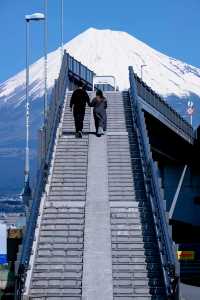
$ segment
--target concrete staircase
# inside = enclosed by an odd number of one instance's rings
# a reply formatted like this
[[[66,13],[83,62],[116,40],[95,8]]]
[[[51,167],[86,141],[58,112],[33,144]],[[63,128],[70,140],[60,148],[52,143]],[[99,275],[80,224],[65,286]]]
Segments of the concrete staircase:
[[[53,174],[50,185],[50,191],[45,203],[43,212],[37,249],[33,270],[30,291],[30,299],[81,299],[82,291],[83,258],[84,242],[85,204],[86,199],[87,181],[88,149],[88,135],[84,135],[82,139],[75,139],[74,134],[74,124],[72,115],[69,109],[69,94],[64,117],[62,129],[62,134],[58,142],[53,169]],[[84,131],[89,131],[90,110],[87,108]]]
[[[29,273],[30,286],[23,299],[52,300],[66,299],[75,300],[81,299],[86,300],[127,300],[166,299],[161,265],[151,211],[145,189],[141,160],[136,133],[132,121],[130,102],[128,93],[108,92],[106,96],[108,101],[108,132],[104,137],[98,138],[89,132],[94,130],[93,119],[89,108],[87,108],[83,139],[75,139],[72,114],[69,110],[69,101],[71,94],[69,93],[62,126],[62,133],[57,143],[49,194],[46,197],[39,227],[39,235],[34,258]]]
[[[157,243],[150,206],[146,196],[142,166],[137,137],[132,120],[130,102],[128,93],[118,94],[109,94],[108,124],[110,132],[108,134],[108,162],[109,184],[109,193],[111,220],[112,244],[113,293],[113,298],[126,300],[131,299],[139,300],[154,299],[166,299],[164,287],[163,277]]]

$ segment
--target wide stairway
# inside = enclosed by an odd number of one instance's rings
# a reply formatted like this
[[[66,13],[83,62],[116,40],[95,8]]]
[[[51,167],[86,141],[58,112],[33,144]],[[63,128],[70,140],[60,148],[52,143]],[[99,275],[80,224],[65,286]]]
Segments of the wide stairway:
[[[94,130],[93,118],[90,108],[87,108],[84,129],[83,139],[75,139],[73,120],[69,107],[70,92],[67,96],[61,135],[56,146],[55,157],[52,162],[53,166],[53,172],[50,181],[50,190],[45,199],[42,214],[38,222],[39,236],[33,250],[34,255],[31,259],[31,264],[27,279],[24,299],[51,300],[67,299],[74,300],[82,299],[87,300],[129,300],[166,299],[162,270],[151,210],[146,194],[137,136],[133,125],[129,96],[128,92],[107,92],[106,96],[108,101],[108,119],[107,134],[99,138],[93,134]]]

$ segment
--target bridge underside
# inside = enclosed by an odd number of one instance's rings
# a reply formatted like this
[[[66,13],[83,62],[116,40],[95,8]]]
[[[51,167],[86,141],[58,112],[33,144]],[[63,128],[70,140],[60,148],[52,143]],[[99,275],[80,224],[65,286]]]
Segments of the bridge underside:
[[[145,112],[145,119],[152,151],[155,160],[162,161],[170,161],[176,164],[191,164],[193,156],[194,150],[193,144],[189,143],[177,133],[176,133],[159,120],[147,112]]]
[[[166,205],[166,210],[169,212],[174,198],[178,188],[179,183],[183,170],[186,165],[188,166],[181,186],[172,218],[169,221],[172,232],[172,239],[176,242],[178,251],[183,253],[191,253],[193,258],[187,257],[180,260],[180,276],[181,282],[191,285],[200,286],[200,202],[200,174],[199,151],[199,147],[196,140],[195,144],[190,143],[147,111],[144,114],[153,156],[153,159],[158,163]]]

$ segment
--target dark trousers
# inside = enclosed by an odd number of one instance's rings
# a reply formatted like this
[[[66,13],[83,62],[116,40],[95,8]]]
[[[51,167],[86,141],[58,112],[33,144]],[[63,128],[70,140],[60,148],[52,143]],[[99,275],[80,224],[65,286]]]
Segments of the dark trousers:
[[[85,113],[85,109],[83,110],[77,111],[75,110],[73,114],[74,116],[75,128],[76,132],[82,131],[83,129],[83,124]]]
[[[95,127],[97,133],[99,127],[102,127],[105,132],[107,128],[107,119],[106,112],[103,116],[99,114],[94,112],[93,115],[94,115]]]

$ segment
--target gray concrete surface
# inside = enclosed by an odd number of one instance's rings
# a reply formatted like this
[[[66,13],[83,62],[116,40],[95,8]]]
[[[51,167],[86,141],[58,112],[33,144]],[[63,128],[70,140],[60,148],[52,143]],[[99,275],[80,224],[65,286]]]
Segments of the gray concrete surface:
[[[89,140],[89,150],[87,192],[85,218],[84,253],[83,266],[83,275],[82,298],[84,300],[100,300],[104,299],[109,300],[113,300],[112,279],[112,268],[111,245],[110,218],[110,212],[108,196],[108,185],[107,162],[107,137],[105,136],[98,138],[94,135],[90,135]],[[94,126],[92,125],[92,129],[94,132]]]

